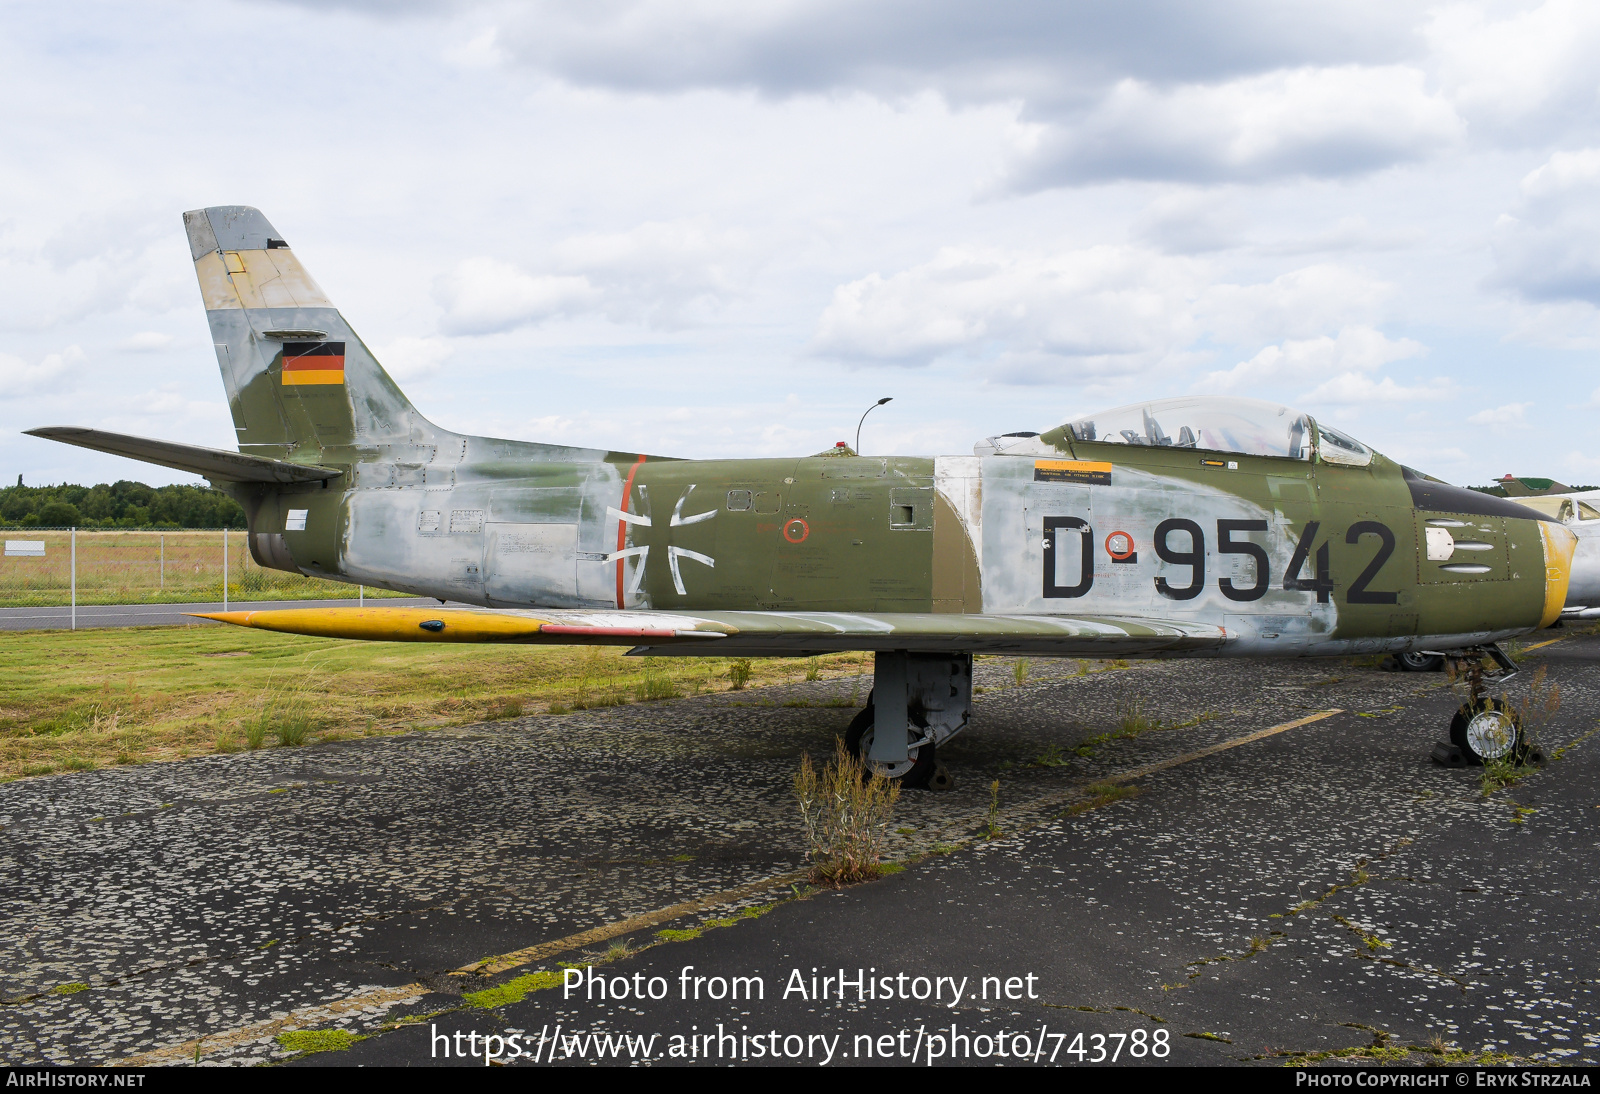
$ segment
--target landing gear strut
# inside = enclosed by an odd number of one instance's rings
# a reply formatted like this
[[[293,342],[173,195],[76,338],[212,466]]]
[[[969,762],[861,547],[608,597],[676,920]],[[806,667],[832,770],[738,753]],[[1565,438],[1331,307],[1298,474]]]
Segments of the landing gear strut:
[[[971,654],[929,654],[894,651],[876,653],[873,690],[864,709],[851,721],[844,743],[869,769],[908,788],[947,788],[951,780],[936,758],[936,747],[965,729],[971,717]]]

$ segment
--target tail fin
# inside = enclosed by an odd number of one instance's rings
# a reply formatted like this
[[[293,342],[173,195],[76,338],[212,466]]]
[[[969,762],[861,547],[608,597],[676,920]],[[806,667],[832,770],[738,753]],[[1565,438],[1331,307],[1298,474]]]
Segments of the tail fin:
[[[259,211],[248,206],[225,206],[185,212],[184,221],[241,451],[314,462],[340,461],[343,449],[393,443],[434,444],[443,434],[416,410],[301,265],[288,244]]]

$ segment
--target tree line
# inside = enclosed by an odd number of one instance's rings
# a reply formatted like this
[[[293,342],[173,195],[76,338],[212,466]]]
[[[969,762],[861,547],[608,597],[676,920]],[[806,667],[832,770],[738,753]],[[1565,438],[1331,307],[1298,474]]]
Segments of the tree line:
[[[89,487],[73,484],[34,487],[19,485],[0,488],[0,523],[13,527],[148,528],[169,529],[202,528],[244,529],[246,522],[242,508],[224,493],[210,487],[187,485],[152,486],[127,480]]]

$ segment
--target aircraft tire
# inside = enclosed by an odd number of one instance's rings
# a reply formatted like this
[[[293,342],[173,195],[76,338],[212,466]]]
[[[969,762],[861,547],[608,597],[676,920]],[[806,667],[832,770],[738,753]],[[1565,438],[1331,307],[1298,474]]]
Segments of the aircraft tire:
[[[1409,652],[1397,655],[1396,659],[1402,671],[1415,672],[1437,671],[1443,668],[1445,659],[1442,655],[1417,652]]]
[[[897,781],[902,788],[913,789],[926,789],[938,770],[935,745],[930,743],[913,750],[909,768],[897,776],[884,772],[885,777]],[[864,768],[874,770],[868,757],[872,741],[875,710],[870,703],[852,719],[845,736],[846,747],[861,758]]]
[[[1522,763],[1528,748],[1520,717],[1511,705],[1491,697],[1479,699],[1470,709],[1464,705],[1456,710],[1450,726],[1450,740],[1471,763],[1481,765],[1487,761],[1497,760]]]

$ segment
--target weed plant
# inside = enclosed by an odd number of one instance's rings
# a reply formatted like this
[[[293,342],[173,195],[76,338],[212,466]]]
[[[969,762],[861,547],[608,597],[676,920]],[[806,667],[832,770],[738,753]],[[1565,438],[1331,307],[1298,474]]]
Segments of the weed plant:
[[[1030,762],[1028,766],[1049,768],[1069,766],[1071,761],[1064,753],[1061,745],[1052,743],[1042,753]]]
[[[1025,658],[1019,658],[1012,663],[1012,674],[1016,686],[1020,687],[1025,684],[1029,676],[1030,662]]]
[[[875,772],[868,775],[861,760],[843,745],[838,739],[833,760],[819,771],[808,754],[803,756],[794,786],[805,830],[811,881],[815,884],[835,887],[876,878],[885,871],[879,857],[901,788]]]
[[[269,727],[265,718],[258,715],[245,723],[245,747],[252,751],[260,749],[264,746]]]
[[[1161,720],[1151,716],[1142,697],[1129,695],[1118,702],[1117,710],[1120,735],[1124,737],[1132,737],[1161,727]]]
[[[269,735],[275,738],[280,747],[297,747],[308,743],[316,727],[311,696],[306,689],[309,678],[291,689],[285,688],[263,692],[257,712],[245,723],[246,746],[252,750],[263,748]]]
[[[520,697],[512,696],[506,696],[495,700],[485,713],[485,720],[507,720],[521,717],[524,712],[524,702]]]
[[[990,789],[990,799],[987,817],[985,834],[987,839],[995,839],[1005,835],[998,825],[1000,793],[1000,779],[995,779],[992,783]]]
[[[731,690],[742,690],[749,682],[753,674],[753,670],[750,659],[746,658],[734,659],[729,665],[728,670]]]
[[[647,665],[643,680],[635,686],[634,693],[635,700],[640,702],[672,699],[681,697],[682,693],[672,679]]]

